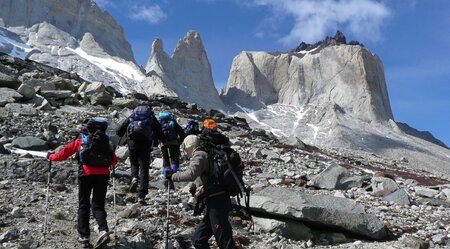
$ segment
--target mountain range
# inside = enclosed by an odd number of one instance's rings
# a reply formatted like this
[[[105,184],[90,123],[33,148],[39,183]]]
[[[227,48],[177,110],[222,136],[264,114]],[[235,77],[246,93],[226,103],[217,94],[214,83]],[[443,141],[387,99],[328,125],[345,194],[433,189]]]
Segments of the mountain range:
[[[219,94],[215,88],[209,61],[199,33],[191,30],[178,43],[171,57],[164,50],[163,41],[157,37],[152,44],[152,52],[145,69],[136,64],[131,47],[124,34],[123,30],[113,17],[99,8],[94,1],[44,0],[27,1],[5,0],[0,3],[0,51],[10,55],[35,61],[79,75],[86,81],[99,82],[123,95],[135,92],[150,96],[158,94],[177,97],[186,102],[195,103],[204,108],[211,108],[246,118],[252,127],[265,129],[293,144],[304,142],[315,146],[362,151],[397,160],[401,158],[408,161],[410,167],[428,171],[446,178],[450,178],[450,152],[446,145],[428,133],[418,131],[406,124],[396,123],[391,108],[381,59],[358,42],[346,42],[345,36],[338,31],[335,36],[313,44],[302,43],[295,49],[285,52],[243,51],[234,58],[226,87]]]

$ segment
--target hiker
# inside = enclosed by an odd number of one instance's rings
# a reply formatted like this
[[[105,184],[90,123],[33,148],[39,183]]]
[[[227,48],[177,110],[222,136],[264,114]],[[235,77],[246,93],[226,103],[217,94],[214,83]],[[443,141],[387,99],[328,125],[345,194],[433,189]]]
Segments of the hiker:
[[[90,232],[89,221],[91,208],[99,228],[99,236],[96,242],[96,248],[104,246],[110,241],[109,232],[106,218],[107,214],[105,210],[105,201],[110,171],[109,170],[110,165],[114,167],[117,162],[117,158],[114,152],[114,149],[106,133],[108,122],[104,119],[86,119],[83,123],[80,133],[76,139],[65,146],[62,150],[57,153],[49,153],[47,157],[49,161],[64,161],[77,152],[77,157],[79,164],[78,185],[78,199],[79,203],[78,210],[78,223],[77,228],[79,235],[78,242],[82,244],[83,248],[90,248]],[[92,191],[92,200],[90,198]]]
[[[179,166],[180,162],[180,143],[185,139],[185,134],[183,129],[177,122],[174,116],[167,112],[160,112],[158,117],[158,121],[160,122],[162,130],[166,138],[166,142],[162,144],[161,150],[163,154],[163,167],[167,169],[170,168],[174,173],[178,171]]]
[[[201,132],[201,134],[206,133],[213,131],[218,131],[218,127],[216,121],[214,119],[210,118],[206,118],[203,122],[203,126]]]
[[[117,131],[117,135],[120,137],[127,136],[127,142],[129,153],[131,168],[131,174],[132,178],[129,190],[135,193],[138,187],[138,202],[142,205],[146,205],[145,198],[148,193],[149,170],[150,162],[150,156],[153,146],[153,140],[165,142],[166,141],[160,125],[154,114],[150,105],[140,105],[135,108],[132,113],[121,125]]]
[[[181,182],[194,181],[195,186],[192,192],[196,192],[199,201],[203,202],[206,208],[206,212],[196,229],[193,235],[193,244],[195,248],[210,248],[208,241],[213,234],[220,249],[226,249],[235,248],[235,244],[232,235],[232,228],[227,216],[231,210],[231,205],[230,196],[224,191],[219,188],[208,188],[204,185],[207,184],[211,174],[210,169],[210,159],[208,153],[202,149],[199,136],[189,135],[183,141],[182,147],[190,161],[188,166],[185,171],[181,171],[174,173],[172,171],[164,169],[163,174],[168,181]],[[204,192],[205,189],[211,189],[210,191]]]
[[[189,120],[186,125],[184,129],[185,134],[186,136],[191,135],[199,135],[201,132],[199,128],[199,125],[197,121],[193,120]]]

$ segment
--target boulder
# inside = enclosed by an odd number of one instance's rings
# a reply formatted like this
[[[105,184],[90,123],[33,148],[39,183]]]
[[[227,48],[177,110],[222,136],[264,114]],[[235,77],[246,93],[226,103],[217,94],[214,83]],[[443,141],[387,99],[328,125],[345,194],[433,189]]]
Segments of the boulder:
[[[24,103],[29,104],[39,110],[48,111],[52,110],[52,108],[48,101],[43,97],[40,95],[36,94],[36,96],[32,99]]]
[[[374,215],[365,213],[364,208],[362,205],[353,200],[323,195],[311,195],[298,191],[276,187],[268,187],[252,195],[250,202],[250,208],[256,214],[267,215],[301,222],[309,226],[317,226],[325,228],[336,229],[360,236],[367,237],[376,240],[382,240],[388,238],[390,234],[389,230],[384,226],[383,222]]]
[[[86,99],[86,98],[94,105],[108,105],[112,104],[112,97],[106,90],[105,86],[100,82],[93,82],[93,83],[80,86],[79,91],[80,94],[82,98]]]
[[[57,100],[64,99],[71,97],[72,93],[72,91],[66,90],[44,90],[46,91],[41,91],[40,93],[44,98],[49,99],[53,99]]]
[[[347,189],[341,183],[341,179],[348,177],[349,175],[348,170],[343,167],[336,164],[333,164],[328,167],[323,171],[319,174],[314,177],[308,182],[308,186],[311,186],[322,189]]]
[[[375,196],[379,196],[383,197],[388,195],[398,190],[399,188],[398,184],[393,180],[389,178],[385,177],[373,177],[372,180],[372,187],[373,193]]]
[[[94,93],[94,94],[90,96],[90,101],[92,105],[101,105],[105,106],[113,104],[112,103],[113,98],[108,92],[104,91],[105,92]]]
[[[40,151],[41,150],[48,150],[48,146],[46,142],[47,141],[42,140],[42,139],[31,136],[27,136],[23,137],[19,137],[13,140],[12,142],[12,146],[18,148],[26,150]]]
[[[9,88],[16,89],[19,87],[20,83],[17,76],[14,71],[7,67],[1,64],[0,65],[0,87],[4,87]]]
[[[421,239],[408,234],[404,234],[399,240],[404,246],[405,248],[414,249],[427,249],[430,247],[430,243]]]
[[[35,89],[31,86],[25,84],[21,84],[18,89],[17,92],[21,94],[22,95],[24,100],[28,100],[33,99],[36,95]]]
[[[400,189],[396,191],[395,192],[388,195],[383,198],[384,201],[392,202],[399,205],[410,205],[410,199],[408,194],[404,189]]]
[[[3,144],[4,143],[0,143],[0,154],[9,154],[11,153],[7,150],[5,148]]]
[[[9,112],[20,115],[21,116],[37,116],[39,111],[32,106],[27,104],[11,103],[10,103],[5,106],[5,107]]]
[[[424,187],[416,186],[415,188],[414,186],[415,193],[420,196],[425,197],[432,198],[438,195],[440,191]]]
[[[314,238],[311,229],[299,222],[289,221],[285,222],[272,219],[269,219],[256,217],[252,220],[254,221],[255,231],[263,233],[277,233],[287,238],[295,240],[308,240]]]
[[[114,100],[113,98],[112,104],[121,108],[126,108],[133,109],[140,104],[139,103],[136,99],[134,99],[116,98]]]
[[[22,95],[20,94],[16,91],[12,89],[8,88],[0,87],[0,107],[2,107],[6,105],[8,103],[12,103],[22,98]]]

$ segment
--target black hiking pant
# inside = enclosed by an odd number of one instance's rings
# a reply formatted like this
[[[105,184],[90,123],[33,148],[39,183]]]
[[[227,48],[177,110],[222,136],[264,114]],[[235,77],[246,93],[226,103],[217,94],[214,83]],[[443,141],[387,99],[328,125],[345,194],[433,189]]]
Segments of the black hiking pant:
[[[233,238],[231,225],[228,219],[228,215],[231,209],[231,203],[230,199],[228,195],[218,195],[220,196],[209,197],[205,202],[206,207],[206,211],[205,215],[199,224],[194,232],[193,237],[193,244],[196,249],[209,249],[210,247],[208,241],[213,234],[220,249],[232,249],[236,248]]]
[[[129,141],[128,144],[129,148],[129,152],[131,167],[131,174],[132,178],[136,178],[139,179],[138,196],[140,198],[144,198],[148,193],[149,171],[150,160],[150,156],[152,149],[151,143],[138,143],[133,141]]]
[[[81,237],[90,237],[90,229],[89,225],[90,211],[92,208],[92,213],[96,220],[100,231],[109,231],[106,218],[107,216],[105,209],[105,201],[108,183],[109,175],[90,175],[88,176],[82,176],[78,178],[79,185],[78,200],[79,198],[78,217],[78,221],[77,230]],[[92,202],[91,199],[91,192],[92,194]]]
[[[161,149],[163,156],[163,166],[166,168],[170,168],[171,163],[179,166],[180,164],[180,145],[165,145],[161,147]],[[169,158],[169,153],[170,155],[170,161]]]

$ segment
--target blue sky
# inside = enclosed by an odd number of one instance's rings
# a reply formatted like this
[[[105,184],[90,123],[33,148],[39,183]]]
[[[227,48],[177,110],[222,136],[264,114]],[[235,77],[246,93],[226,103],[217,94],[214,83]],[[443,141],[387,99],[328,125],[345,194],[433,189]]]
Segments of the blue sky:
[[[337,29],[344,32],[348,40],[359,40],[372,52],[378,55],[383,62],[391,104],[396,121],[407,123],[416,129],[429,131],[446,144],[450,146],[450,13],[450,1],[444,0],[271,0],[96,0],[99,5],[113,16],[123,28],[132,47],[137,62],[145,66],[150,53],[152,41],[157,37],[163,40],[166,52],[171,55],[177,43],[189,30],[194,29],[200,32],[204,44],[212,67],[214,80],[218,89],[222,88],[226,83],[233,58],[242,50],[286,51],[296,47],[302,40],[311,43],[321,40],[327,36],[333,36]]]

